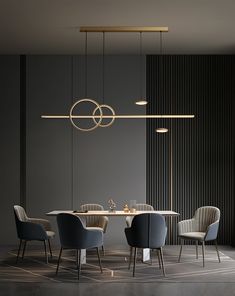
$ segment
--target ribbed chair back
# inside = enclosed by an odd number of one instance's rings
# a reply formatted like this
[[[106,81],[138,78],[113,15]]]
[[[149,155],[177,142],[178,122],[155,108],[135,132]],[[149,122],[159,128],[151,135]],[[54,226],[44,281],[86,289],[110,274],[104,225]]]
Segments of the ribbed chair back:
[[[136,210],[139,211],[153,211],[154,210],[153,206],[149,205],[150,204],[145,204],[140,203],[136,204]]]
[[[14,212],[19,221],[24,222],[28,221],[28,218],[26,213],[23,207],[19,206],[20,205],[15,205],[14,208]]]
[[[195,231],[204,232],[206,232],[209,225],[220,220],[220,210],[216,207],[208,206],[204,206],[206,207],[201,207],[197,209],[194,216],[195,222],[195,227],[196,227]]]
[[[84,204],[80,206],[80,207],[82,211],[103,211],[104,209],[102,205],[96,204]],[[89,227],[97,227],[101,218],[98,216],[87,216],[86,219],[86,226]]]

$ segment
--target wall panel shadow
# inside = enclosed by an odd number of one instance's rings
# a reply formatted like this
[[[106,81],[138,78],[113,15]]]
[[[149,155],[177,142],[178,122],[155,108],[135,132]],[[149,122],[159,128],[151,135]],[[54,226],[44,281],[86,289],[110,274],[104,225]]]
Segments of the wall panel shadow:
[[[201,206],[210,205],[219,207],[221,211],[221,221],[218,240],[222,244],[231,244],[233,239],[234,225],[234,167],[234,126],[234,113],[233,109],[235,56],[184,56],[147,56],[147,96],[150,102],[147,108],[147,114],[195,114],[195,119],[147,120],[147,201],[160,209],[171,209],[180,213],[180,220],[191,217],[196,209]],[[177,243],[176,223],[170,221],[169,228],[168,243]],[[169,127],[169,132],[165,134],[155,133],[155,127]]]

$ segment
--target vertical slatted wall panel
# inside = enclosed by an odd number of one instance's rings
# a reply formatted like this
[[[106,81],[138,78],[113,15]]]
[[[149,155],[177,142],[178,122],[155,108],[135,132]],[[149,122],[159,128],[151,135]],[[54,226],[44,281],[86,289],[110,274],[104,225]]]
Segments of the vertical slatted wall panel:
[[[234,219],[234,143],[234,114],[232,106],[235,95],[234,88],[235,56],[184,56],[147,56],[147,96],[150,102],[147,106],[147,114],[196,114],[196,119],[147,120],[147,202],[151,204],[158,209],[171,209],[181,213],[180,219],[191,218],[198,206],[211,205],[219,207],[222,213],[219,234],[219,244],[231,244],[235,230]],[[175,244],[177,240],[176,222],[173,218],[172,224],[169,220],[169,228],[168,243]],[[169,127],[169,133],[165,134],[154,133],[157,127]]]

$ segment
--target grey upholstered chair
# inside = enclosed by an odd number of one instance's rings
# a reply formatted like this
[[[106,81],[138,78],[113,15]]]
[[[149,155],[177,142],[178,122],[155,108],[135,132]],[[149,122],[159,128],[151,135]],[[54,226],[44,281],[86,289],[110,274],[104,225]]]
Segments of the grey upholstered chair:
[[[201,242],[202,244],[203,268],[205,265],[205,242],[210,241],[214,241],[217,254],[219,263],[220,262],[220,258],[218,249],[217,244],[217,235],[219,226],[220,216],[220,211],[218,208],[210,206],[204,206],[206,207],[201,207],[197,209],[192,219],[184,220],[178,223],[178,235],[181,241],[181,245],[179,257],[178,261],[180,262],[182,251],[182,244],[183,240],[194,240],[196,243],[196,257],[198,260],[198,242]]]
[[[153,206],[149,205],[150,204],[138,203],[135,207],[137,211],[154,211],[154,210]],[[132,219],[133,221],[133,216],[127,216],[126,219],[126,223],[128,227],[131,227]]]
[[[125,232],[128,244],[131,247],[130,254],[129,268],[130,268],[132,257],[133,249],[134,247],[134,257],[133,272],[133,276],[135,276],[135,271],[137,252],[137,248],[142,248],[157,249],[158,258],[160,267],[162,267],[163,273],[165,277],[165,270],[164,265],[162,248],[165,244],[165,240],[167,232],[167,229],[164,217],[159,214],[155,213],[142,213],[144,214],[139,214],[134,217],[132,222],[131,227],[125,228]]]
[[[26,213],[23,207],[19,206],[20,205],[15,205],[14,208],[14,212],[17,231],[18,238],[20,239],[20,242],[17,255],[16,264],[18,260],[20,254],[22,242],[24,242],[22,257],[23,260],[25,252],[26,245],[28,241],[36,240],[44,242],[44,246],[45,252],[46,263],[48,263],[48,257],[47,252],[46,241],[48,242],[51,258],[52,256],[51,246],[50,243],[50,239],[54,237],[55,233],[52,231],[50,222],[48,220],[35,218],[29,218]]]
[[[102,230],[96,229],[88,229],[84,227],[82,222],[80,218],[72,214],[65,213],[57,214],[57,221],[59,232],[61,247],[60,251],[57,265],[56,274],[58,274],[59,265],[63,249],[75,249],[77,252],[77,258],[78,278],[79,281],[81,269],[81,249],[85,249],[96,248],[100,269],[102,274],[102,269],[98,246],[99,247],[103,245],[103,234]]]

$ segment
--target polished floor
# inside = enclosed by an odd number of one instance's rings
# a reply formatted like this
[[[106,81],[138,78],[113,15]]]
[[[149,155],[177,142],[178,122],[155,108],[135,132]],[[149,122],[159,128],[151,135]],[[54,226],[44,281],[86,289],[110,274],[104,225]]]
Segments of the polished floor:
[[[232,265],[235,265],[235,249],[228,247],[220,247],[220,251],[222,256],[222,264],[216,262],[216,256],[213,257],[211,246],[209,246],[209,254],[207,266],[212,266],[214,270],[209,270],[214,276],[207,276],[204,272],[201,266],[200,257],[198,262],[189,258],[187,255],[192,256],[193,246],[187,246],[185,252],[185,257],[181,259],[187,262],[192,261],[191,268],[195,268],[195,276],[184,277],[179,280],[168,277],[161,280],[160,275],[156,269],[156,281],[146,282],[142,281],[128,282],[123,281],[115,282],[100,282],[96,283],[92,282],[82,282],[78,283],[74,280],[70,282],[47,282],[43,281],[27,282],[14,281],[14,279],[9,276],[8,280],[2,281],[4,275],[0,273],[0,296],[17,295],[38,295],[50,296],[59,295],[63,295],[67,296],[74,295],[91,295],[100,296],[109,295],[113,296],[120,295],[146,296],[151,295],[179,295],[183,296],[218,295],[235,295],[235,273],[232,269]],[[166,257],[169,251],[178,251],[178,246],[173,247],[166,247]],[[5,260],[6,250],[1,250],[1,258]],[[177,266],[179,275],[182,272],[183,264]],[[224,265],[222,268],[229,268],[225,271],[222,271],[217,274],[218,269],[222,267],[221,264]],[[170,265],[166,262],[166,266],[169,274],[171,269]],[[201,270],[201,276],[197,273]],[[63,280],[63,273],[60,279]],[[141,278],[139,273],[138,279]],[[176,257],[171,259],[173,261]]]
[[[31,284],[23,284],[9,283],[7,284],[0,284],[0,295],[3,296],[15,295],[20,296],[73,296],[104,296],[108,295],[115,296],[158,296],[171,296],[169,295],[179,296],[231,296],[235,295],[235,283],[215,283],[211,284],[191,283],[163,283],[151,284],[137,283],[131,284],[113,283],[102,285],[104,284]]]

